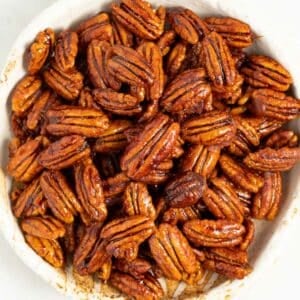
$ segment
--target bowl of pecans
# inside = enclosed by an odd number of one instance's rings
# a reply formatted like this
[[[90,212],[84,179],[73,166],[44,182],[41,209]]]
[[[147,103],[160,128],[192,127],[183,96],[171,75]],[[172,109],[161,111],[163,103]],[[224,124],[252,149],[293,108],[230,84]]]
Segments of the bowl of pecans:
[[[260,17],[249,3],[241,7],[222,1],[187,1],[184,8],[176,1],[161,1],[125,0],[109,3],[93,0],[60,0],[33,20],[17,39],[1,77],[0,90],[2,101],[1,145],[2,169],[0,173],[0,223],[3,233],[14,250],[28,266],[59,290],[74,297],[92,299],[130,298],[139,299],[224,299],[225,295],[238,296],[244,284],[250,285],[272,262],[281,247],[281,238],[286,234],[297,210],[300,192],[299,173],[300,149],[298,143],[300,107],[299,95],[300,73],[294,62],[300,47],[268,23],[272,16]]]

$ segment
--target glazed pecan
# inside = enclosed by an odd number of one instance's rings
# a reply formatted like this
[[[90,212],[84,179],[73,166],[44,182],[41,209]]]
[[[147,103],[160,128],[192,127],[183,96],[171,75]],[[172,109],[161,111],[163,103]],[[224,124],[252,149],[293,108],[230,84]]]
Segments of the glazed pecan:
[[[235,191],[237,195],[244,207],[245,216],[250,216],[250,212],[252,204],[252,193],[234,185],[233,186]],[[228,182],[231,183],[232,185],[232,182]]]
[[[232,186],[225,180],[221,178],[216,177],[211,179],[211,187],[206,189],[203,194],[202,200],[212,214],[219,219],[225,219],[233,221],[240,223],[243,221],[244,215],[244,207],[240,201]]]
[[[251,112],[258,116],[270,118],[275,119],[281,121],[286,121],[291,120],[297,118],[300,114],[300,101],[296,99],[281,92],[279,92],[269,89],[257,89],[252,94],[252,100],[249,106]]]
[[[38,159],[37,159],[43,147],[43,137],[39,136],[39,137],[29,140],[17,149],[14,154],[10,159],[8,163],[7,168],[8,173],[18,181],[23,182],[30,182],[35,177],[43,170],[43,166],[39,163]]]
[[[196,257],[191,247],[186,239],[179,229],[175,226],[166,223],[162,223],[159,227],[155,234],[149,239],[149,244],[152,255],[158,265],[164,274],[167,278],[177,280],[181,280],[184,273],[191,274],[195,272],[199,266],[197,262]]]
[[[134,260],[129,262],[125,260],[116,260],[115,266],[117,270],[123,272],[123,273],[127,273],[133,276],[142,280],[145,276],[146,273],[151,270],[151,265],[147,260],[140,258],[138,258]]]
[[[172,169],[173,165],[173,161],[171,160],[164,160],[160,165],[153,169],[145,176],[141,178],[140,177],[140,181],[144,182],[148,184],[155,185],[160,184],[164,182],[169,178],[170,174],[170,170]]]
[[[29,217],[22,220],[20,225],[22,230],[26,234],[37,237],[42,238],[54,240],[63,237],[65,234],[65,228],[63,223],[62,223],[58,220],[50,216],[40,216],[36,217]]]
[[[200,210],[195,206],[187,206],[189,207],[179,208],[170,208],[164,212],[162,219],[163,222],[168,223],[172,225],[176,225],[178,223],[183,223],[189,220],[196,219],[200,218],[201,214],[200,215]]]
[[[93,221],[102,222],[106,219],[107,213],[107,209],[105,204],[103,188],[102,187],[102,181],[100,177],[97,169],[93,163],[86,160],[76,164],[74,167],[74,172],[76,192],[79,199],[81,203],[82,207]]]
[[[25,235],[25,239],[26,241],[29,245],[36,253],[50,264],[56,268],[60,268],[63,266],[64,262],[64,258],[62,249],[60,245],[57,240],[51,240],[43,238],[33,236],[26,234]]]
[[[205,251],[206,260],[204,261],[203,266],[205,268],[226,276],[227,277],[233,279],[242,279],[246,276],[251,273],[252,269],[248,262],[248,256],[246,251],[241,250],[234,248],[228,249],[230,248],[212,248]]]
[[[244,224],[246,230],[246,234],[244,236],[243,241],[239,246],[240,249],[243,250],[247,250],[252,242],[254,238],[255,232],[255,226],[253,221],[249,218],[247,219],[245,219]]]
[[[130,261],[136,259],[138,254],[139,246],[142,242],[146,240],[154,232],[155,226],[152,220],[145,216],[139,215],[133,215],[133,216],[115,219],[104,226],[101,232],[101,237],[108,242],[106,249],[107,253],[117,258],[124,259]]]
[[[170,50],[173,43],[175,42],[176,38],[176,34],[174,30],[167,30],[169,31],[165,31],[160,37],[157,42],[157,46],[158,46],[161,52],[161,55],[164,56],[168,54]]]
[[[154,40],[158,38],[163,32],[164,26],[164,18],[163,13],[158,9],[155,13],[149,3],[143,0],[122,0],[119,6],[117,3],[112,4],[112,13],[116,20],[123,24],[125,28],[132,32],[139,37],[150,40]]]
[[[45,63],[50,53],[50,51],[55,41],[55,34],[53,30],[49,28],[48,28],[43,31],[39,32],[35,38],[34,42],[31,44],[26,55],[26,66],[28,74],[33,75],[37,73],[41,70]]]
[[[195,144],[202,144],[208,146],[216,145],[217,146],[225,146],[230,144],[234,137],[236,132],[236,126],[232,117],[229,112],[225,111],[216,111],[209,112],[197,117],[186,120],[182,125],[182,137],[188,142]]]
[[[50,134],[58,136],[66,136],[74,134],[78,134],[90,138],[96,138],[104,131],[109,127],[109,119],[103,112],[93,108],[84,108],[76,106],[65,105],[53,108],[47,111],[46,116],[48,122],[47,123],[46,129]]]
[[[264,185],[262,189],[254,196],[252,209],[251,211],[252,217],[258,219],[262,219],[273,220],[277,215],[280,207],[282,196],[282,178],[280,172],[264,172]]]
[[[127,186],[123,195],[123,207],[124,211],[128,216],[139,215],[143,215],[148,217],[151,219],[155,219],[156,213],[154,206],[152,202],[152,198],[147,189],[147,186],[143,183],[135,182],[131,182]]]
[[[123,24],[118,21],[113,17],[111,22],[113,30],[113,36],[114,44],[121,45],[128,47],[133,47],[134,43],[134,36],[130,31],[129,32]]]
[[[219,163],[223,172],[231,181],[245,190],[256,194],[263,185],[263,180],[261,176],[260,176],[252,170],[248,169],[245,165],[238,162],[232,158],[228,155],[222,154],[219,160]]]
[[[69,254],[73,254],[75,250],[76,246],[76,242],[75,231],[75,227],[74,223],[70,223],[72,224],[65,224],[65,232],[66,230],[63,240],[63,247],[65,251]]]
[[[253,169],[261,171],[287,171],[291,169],[300,159],[300,148],[294,148],[284,147],[277,150],[269,148],[265,148],[253,153],[247,154],[249,155],[245,157],[244,162],[247,166]]]
[[[13,91],[11,96],[11,100],[12,112],[17,116],[21,116],[33,105],[36,100],[40,97],[41,91],[42,82],[39,77],[27,75],[17,84]]]
[[[250,85],[257,88],[268,88],[279,91],[285,91],[289,88],[292,83],[292,79],[290,73],[279,63],[275,60],[267,56],[259,55],[253,55],[248,57],[247,62],[241,69],[241,72],[244,77],[246,82]]]
[[[237,19],[229,17],[209,17],[204,19],[205,23],[208,24],[208,28],[213,31],[215,31],[220,34],[227,43],[229,47],[240,48],[246,48],[252,45],[254,36],[249,25]]]
[[[166,68],[166,72],[169,77],[172,78],[178,74],[183,65],[186,58],[187,46],[184,42],[178,42],[172,49],[169,54],[167,59]]]
[[[255,118],[247,118],[247,122],[256,129],[260,136],[262,138],[267,136],[278,129],[283,125],[283,121],[282,121],[271,119],[264,117],[257,117]]]
[[[96,102],[100,104],[104,109],[118,115],[132,116],[138,114],[143,110],[140,104],[140,100],[137,98],[128,94],[120,93],[115,91],[111,89],[97,89],[93,91],[93,95]]]
[[[65,168],[71,166],[76,162],[90,155],[90,149],[87,143],[84,138],[78,135],[71,135],[69,136],[63,137],[57,141],[52,143],[51,145],[40,154],[38,158],[38,162],[43,166],[49,169],[57,170]]]
[[[77,213],[82,211],[82,208],[68,184],[63,174],[58,171],[44,171],[40,179],[40,183],[43,193],[52,212],[57,218],[66,223],[71,223],[74,221],[74,217]]]
[[[175,116],[178,116],[182,119],[190,115],[197,114],[201,114],[204,107],[204,103],[205,99],[211,96],[211,89],[209,84],[206,80],[206,73],[204,69],[200,68],[198,69],[191,69],[181,73],[170,83],[169,83],[164,91],[163,97],[160,101],[161,106],[168,112]]]
[[[109,198],[117,196],[124,192],[130,180],[126,175],[125,173],[120,173],[112,177],[110,177],[103,182],[103,186],[104,194],[105,198]]]
[[[186,222],[183,227],[183,231],[188,239],[197,246],[212,247],[233,247],[240,244],[243,240],[243,236],[245,233],[245,228],[242,224],[227,220],[199,220],[195,219]]]
[[[94,101],[94,98],[93,98],[91,89],[88,87],[86,87],[82,89],[79,97],[78,104],[79,106],[87,108],[93,108],[97,109],[101,111],[101,107]]]
[[[194,145],[189,147],[184,156],[181,165],[182,171],[192,171],[204,177],[209,177],[212,173],[219,159],[220,155],[220,148],[216,147],[208,147],[201,145]]]
[[[125,273],[115,271],[111,273],[110,281],[111,285],[119,290],[124,293],[137,300],[158,300],[163,298],[164,292],[158,280],[150,274],[146,274],[142,280],[135,278],[135,277]]]
[[[279,130],[277,131],[276,131],[267,139],[265,144],[266,146],[271,148],[278,149],[284,147],[291,147],[289,148],[297,147],[298,143],[298,137],[296,133],[290,130]]]

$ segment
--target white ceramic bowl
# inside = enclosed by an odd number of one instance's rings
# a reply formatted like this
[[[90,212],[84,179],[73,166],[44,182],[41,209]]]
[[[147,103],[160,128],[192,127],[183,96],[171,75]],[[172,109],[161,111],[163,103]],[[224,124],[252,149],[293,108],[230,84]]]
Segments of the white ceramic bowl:
[[[16,82],[25,74],[22,66],[24,49],[34,38],[37,32],[47,27],[51,27],[57,30],[67,28],[81,19],[105,9],[109,6],[109,1],[93,0],[60,0],[44,11],[29,24],[20,34],[13,47],[7,60],[6,66],[1,76],[0,85],[0,115],[1,121],[0,126],[1,160],[2,172],[0,169],[0,227],[5,237],[16,253],[20,256],[24,263],[52,285],[64,293],[75,297],[93,299],[110,299],[109,295],[100,291],[102,287],[98,287],[98,293],[87,293],[77,287],[72,277],[51,267],[33,252],[25,243],[16,221],[11,212],[8,192],[10,185],[10,180],[4,171],[7,160],[7,145],[10,138],[9,117],[9,95]],[[152,0],[153,5],[160,5],[173,6],[184,5],[203,16],[208,15],[227,15],[239,18],[249,23],[260,38],[255,44],[255,51],[268,54],[283,63],[294,77],[295,94],[299,97],[300,79],[299,57],[300,49],[300,43],[297,43],[299,37],[297,28],[288,26],[288,20],[281,20],[277,22],[279,15],[275,15],[266,1],[228,0],[187,0],[183,2],[176,0]],[[251,249],[250,258],[255,271],[243,281],[225,282],[204,295],[193,297],[199,299],[222,299],[229,295],[237,297],[242,289],[252,284],[256,280],[263,276],[268,267],[273,263],[275,258],[283,246],[282,240],[286,240],[291,222],[297,215],[294,211],[299,210],[300,186],[300,166],[298,165],[285,177],[284,198],[280,214],[273,223],[260,222],[253,247]],[[300,120],[292,122],[291,127],[299,133]]]

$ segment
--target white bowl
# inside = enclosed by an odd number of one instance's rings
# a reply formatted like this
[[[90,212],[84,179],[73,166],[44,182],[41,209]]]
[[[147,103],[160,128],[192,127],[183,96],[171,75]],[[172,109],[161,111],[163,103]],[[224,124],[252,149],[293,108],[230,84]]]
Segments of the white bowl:
[[[23,54],[26,47],[34,38],[37,32],[48,27],[59,29],[67,28],[81,19],[107,8],[110,2],[98,0],[60,0],[44,11],[31,22],[20,34],[11,51],[0,80],[0,114],[1,164],[3,171],[0,170],[0,227],[7,240],[14,250],[28,266],[48,282],[65,294],[80,298],[97,299],[110,299],[109,295],[100,291],[101,287],[97,286],[98,292],[87,293],[82,290],[76,285],[71,275],[55,269],[45,262],[28,247],[24,240],[15,218],[11,213],[8,192],[11,181],[4,171],[7,160],[7,147],[10,134],[8,101],[10,92],[18,80],[24,75],[23,62]],[[257,1],[255,6],[252,1],[238,0],[187,0],[183,2],[176,0],[154,0],[150,2],[156,5],[177,6],[182,4],[203,16],[208,15],[227,15],[241,19],[249,23],[260,38],[256,41],[255,51],[270,55],[283,63],[291,73],[294,79],[295,93],[299,98],[300,78],[300,72],[298,56],[300,52],[300,43],[297,43],[299,37],[297,28],[288,26],[288,20],[275,20],[279,15],[274,15],[267,1]],[[300,209],[299,205],[300,191],[300,166],[298,165],[285,177],[284,199],[280,213],[274,222],[260,222],[257,232],[255,241],[250,254],[251,263],[254,267],[254,272],[242,281],[225,282],[203,295],[193,298],[210,299],[222,299],[229,295],[237,297],[243,288],[248,287],[256,280],[264,275],[267,269],[274,261],[283,246],[282,240],[285,240],[289,232],[289,228],[295,217],[300,217],[294,212]],[[300,120],[292,122],[291,127],[299,133]]]

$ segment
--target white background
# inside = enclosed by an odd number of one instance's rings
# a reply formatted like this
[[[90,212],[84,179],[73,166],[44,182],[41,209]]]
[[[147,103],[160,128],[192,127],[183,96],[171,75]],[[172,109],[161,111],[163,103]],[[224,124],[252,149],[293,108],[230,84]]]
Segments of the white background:
[[[285,245],[284,251],[276,261],[264,275],[259,282],[257,282],[247,291],[240,296],[238,300],[263,300],[284,299],[295,300],[300,299],[299,291],[300,249],[300,236],[298,228],[300,229],[300,217],[298,219],[290,232],[289,243]],[[17,257],[0,234],[0,300],[64,300],[71,299],[61,295],[43,281],[23,264],[21,260]],[[2,69],[6,59],[9,50],[19,31],[38,13],[44,8],[54,2],[53,0],[28,0],[24,1],[16,0],[0,0],[0,68]],[[300,22],[298,19],[298,10],[296,6],[297,1],[293,0],[285,0],[283,1],[270,1],[270,7],[274,10],[279,8],[278,3],[284,3],[282,10],[282,18],[279,22],[286,20],[289,22],[291,27],[296,26],[300,29]],[[257,0],[257,5],[259,10],[259,2],[263,0]],[[5,99],[0,99],[0,101],[5,101]],[[284,9],[288,7],[293,9]],[[300,64],[300,60],[296,63]]]

